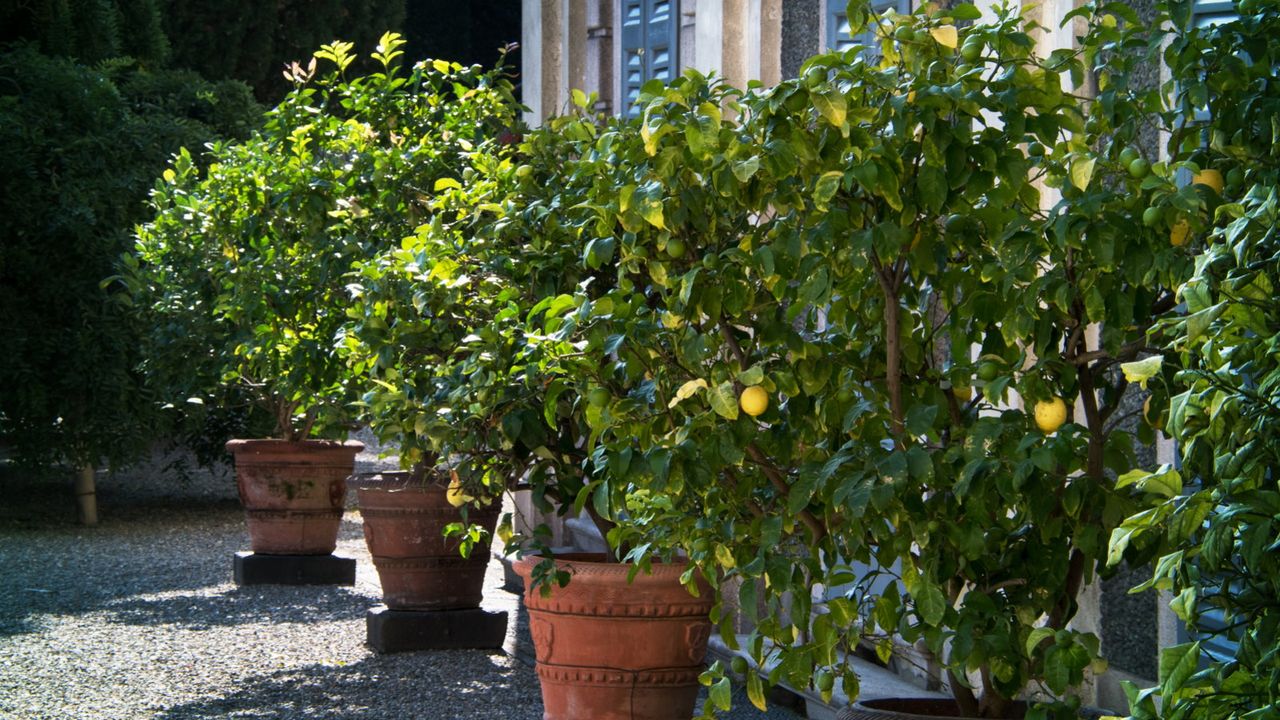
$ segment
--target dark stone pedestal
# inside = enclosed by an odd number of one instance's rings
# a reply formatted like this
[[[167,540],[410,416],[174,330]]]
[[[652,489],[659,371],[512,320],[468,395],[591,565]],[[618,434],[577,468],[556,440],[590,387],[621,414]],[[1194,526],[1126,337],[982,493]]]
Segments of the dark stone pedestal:
[[[507,612],[489,612],[479,609],[424,611],[391,610],[385,606],[379,606],[367,611],[367,643],[375,652],[386,653],[439,649],[496,649],[502,647],[506,636]]]
[[[339,557],[331,554],[318,556],[266,555],[240,551],[234,555],[234,581],[239,585],[281,584],[286,585],[355,585],[356,559]]]

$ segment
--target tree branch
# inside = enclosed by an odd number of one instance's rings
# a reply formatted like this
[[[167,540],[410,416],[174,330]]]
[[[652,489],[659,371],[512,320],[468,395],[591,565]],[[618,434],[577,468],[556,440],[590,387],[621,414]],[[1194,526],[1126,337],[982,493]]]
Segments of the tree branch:
[[[787,483],[783,474],[772,464],[761,450],[753,444],[747,444],[746,449],[747,453],[760,468],[766,477],[780,494],[785,495],[789,493],[790,487]],[[826,537],[827,531],[823,522],[807,510],[802,510],[799,514],[801,520],[813,534],[815,543]]]

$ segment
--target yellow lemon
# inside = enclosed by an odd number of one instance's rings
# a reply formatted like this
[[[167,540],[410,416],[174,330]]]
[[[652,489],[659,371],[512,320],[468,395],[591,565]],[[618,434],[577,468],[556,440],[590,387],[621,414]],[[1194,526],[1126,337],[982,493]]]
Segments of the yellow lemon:
[[[1173,247],[1181,247],[1187,244],[1190,232],[1190,225],[1186,219],[1179,219],[1172,227],[1170,233],[1170,242]]]
[[[1213,189],[1215,193],[1221,194],[1224,187],[1224,180],[1222,174],[1217,169],[1205,169],[1193,176],[1192,183],[1204,185]]]
[[[1051,434],[1055,432],[1065,423],[1067,416],[1067,406],[1062,398],[1055,397],[1049,400],[1037,402],[1034,408],[1034,418],[1037,426],[1044,434]]]
[[[455,507],[460,507],[465,504],[474,500],[474,497],[465,494],[460,480],[456,474],[454,474],[446,490],[446,499],[449,504]]]
[[[741,394],[739,400],[740,406],[743,412],[753,417],[758,416],[765,412],[769,404],[769,397],[766,391],[759,385],[747,387]]]
[[[959,402],[966,403],[973,399],[973,388],[969,386],[955,386],[952,390],[954,395]]]

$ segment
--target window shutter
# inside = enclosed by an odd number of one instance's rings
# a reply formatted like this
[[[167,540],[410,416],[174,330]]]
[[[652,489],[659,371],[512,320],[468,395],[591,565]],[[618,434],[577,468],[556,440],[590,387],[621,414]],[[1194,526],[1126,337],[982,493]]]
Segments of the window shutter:
[[[669,81],[675,76],[678,65],[678,0],[621,0],[622,29],[620,66],[622,74],[622,101],[624,115],[635,116],[639,111],[635,106],[641,87],[650,79]]]

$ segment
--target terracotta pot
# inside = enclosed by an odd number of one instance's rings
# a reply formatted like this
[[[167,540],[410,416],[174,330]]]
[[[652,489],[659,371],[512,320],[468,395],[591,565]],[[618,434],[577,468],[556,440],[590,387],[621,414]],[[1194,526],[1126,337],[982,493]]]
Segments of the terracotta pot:
[[[836,720],[965,720],[956,702],[949,699],[897,698],[880,699],[859,701],[841,711]],[[1017,720],[1025,716],[1026,708],[1025,703],[1015,703],[1010,708],[1010,712],[1005,720]]]
[[[252,551],[256,553],[286,555],[327,555],[334,551],[344,506],[347,478],[353,470],[355,456],[363,447],[362,443],[331,441],[233,440],[226,444],[226,449],[234,455],[239,496],[246,509]]]
[[[685,566],[654,563],[651,574],[640,573],[628,584],[629,565],[608,562],[604,555],[557,555],[556,565],[572,574],[566,587],[553,587],[548,597],[532,584],[532,571],[543,558],[530,556],[513,564],[525,582],[525,600],[537,661],[537,672],[541,683],[545,720],[687,720],[692,716],[711,627],[708,617],[713,601],[709,586],[703,588],[700,597],[695,598],[678,582]]]
[[[385,604],[391,609],[420,610],[467,609],[478,607],[482,598],[483,582],[489,559],[488,547],[475,547],[467,559],[459,555],[459,540],[444,537],[444,528],[448,523],[463,522],[462,512],[446,501],[447,480],[422,481],[405,472],[386,472],[353,478],[363,523],[365,539],[379,575]],[[488,508],[468,507],[466,522],[483,526],[492,536],[500,511],[499,504],[495,503]]]

